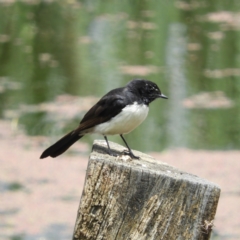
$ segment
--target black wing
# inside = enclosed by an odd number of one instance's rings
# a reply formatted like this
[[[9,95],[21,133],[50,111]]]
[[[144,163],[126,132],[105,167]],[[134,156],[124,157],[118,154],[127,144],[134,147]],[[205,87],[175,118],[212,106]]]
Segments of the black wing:
[[[43,152],[40,158],[44,158],[49,156],[56,157],[64,152],[74,143],[84,135],[84,132],[81,136],[81,132],[97,125],[98,124],[103,123],[109,120],[113,117],[120,113],[125,106],[126,99],[121,95],[121,89],[115,89],[107,94],[96,103],[85,115],[80,123],[79,127],[66,135],[58,141]]]
[[[122,111],[122,110],[126,105],[126,99],[123,98],[125,97],[119,94],[120,89],[115,89],[107,94],[98,101],[85,115],[81,121],[79,127],[74,131],[79,133],[83,131],[93,127],[101,123],[103,123],[109,120],[115,116]]]

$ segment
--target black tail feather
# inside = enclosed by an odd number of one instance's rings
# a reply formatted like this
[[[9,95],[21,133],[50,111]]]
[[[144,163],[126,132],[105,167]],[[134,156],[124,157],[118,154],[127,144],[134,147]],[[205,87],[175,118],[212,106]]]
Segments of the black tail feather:
[[[41,159],[45,158],[49,156],[54,158],[60,155],[66,151],[69,147],[82,137],[84,136],[82,134],[82,136],[80,135],[79,137],[78,133],[76,133],[73,131],[63,137],[58,141],[54,144],[45,150],[40,157],[40,159]]]

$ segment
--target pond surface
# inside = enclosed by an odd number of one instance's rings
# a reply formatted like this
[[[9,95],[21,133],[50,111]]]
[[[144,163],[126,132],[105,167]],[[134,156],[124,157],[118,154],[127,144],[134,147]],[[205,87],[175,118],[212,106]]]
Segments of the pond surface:
[[[123,86],[132,79],[137,78],[149,79],[157,83],[170,100],[158,100],[151,104],[149,117],[141,126],[126,137],[131,147],[143,151],[159,151],[173,147],[185,147],[197,149],[240,149],[240,2],[220,0],[212,2],[207,0],[199,1],[133,1],[120,1],[113,4],[108,1],[21,1],[0,1],[0,117],[12,121],[12,128],[24,128],[27,135],[48,135],[51,142],[76,127],[87,109],[100,97],[113,88]],[[100,136],[87,136],[82,140],[91,143]],[[110,140],[122,143],[120,137],[110,137]]]

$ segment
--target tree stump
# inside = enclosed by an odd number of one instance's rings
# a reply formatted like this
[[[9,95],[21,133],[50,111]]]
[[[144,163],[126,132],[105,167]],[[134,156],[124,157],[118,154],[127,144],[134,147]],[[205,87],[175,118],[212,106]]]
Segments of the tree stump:
[[[157,161],[151,157],[140,152],[134,151],[136,155],[142,157],[138,160],[132,159],[127,155],[123,155],[123,147],[114,143],[110,143],[111,148],[118,154],[118,157],[109,156],[107,153],[107,147],[105,141],[94,141],[93,150],[90,157],[86,174],[85,183],[78,212],[73,236],[73,240],[165,240],[205,240],[210,238],[214,218],[220,194],[220,188],[207,180],[198,177],[194,175],[183,172],[164,163]],[[181,162],[185,159],[177,159]]]

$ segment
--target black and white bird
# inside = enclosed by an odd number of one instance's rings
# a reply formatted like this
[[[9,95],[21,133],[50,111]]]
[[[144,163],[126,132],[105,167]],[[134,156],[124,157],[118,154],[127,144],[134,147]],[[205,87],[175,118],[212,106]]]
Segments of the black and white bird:
[[[69,147],[86,134],[95,133],[103,135],[106,141],[108,148],[109,155],[113,155],[108,142],[107,135],[114,135],[119,134],[127,147],[131,158],[139,159],[139,157],[135,156],[123,136],[123,134],[126,134],[132,131],[144,121],[148,114],[149,108],[149,104],[157,98],[161,98],[168,99],[165,95],[161,93],[159,87],[154,83],[148,80],[142,80],[136,79],[128,83],[125,87],[113,89],[101,98],[85,115],[77,128],[66,135],[54,144],[45,150],[40,157],[41,159],[49,156],[52,157],[56,157],[65,152]]]

